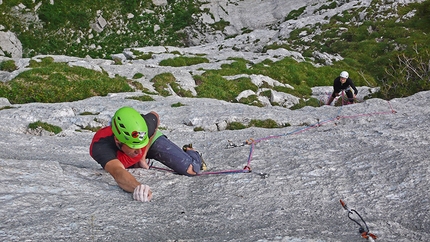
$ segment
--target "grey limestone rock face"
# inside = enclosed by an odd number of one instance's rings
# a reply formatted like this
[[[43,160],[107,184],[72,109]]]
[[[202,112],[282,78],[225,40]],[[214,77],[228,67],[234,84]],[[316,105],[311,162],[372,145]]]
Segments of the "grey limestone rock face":
[[[356,224],[349,220],[338,200],[342,199],[361,214],[378,241],[430,241],[430,188],[429,111],[430,92],[421,92],[409,97],[390,100],[370,99],[355,105],[311,107],[294,110],[278,106],[257,107],[211,99],[152,96],[156,101],[142,102],[126,98],[141,94],[141,92],[111,94],[73,102],[48,104],[38,103],[11,105],[7,99],[0,99],[0,113],[0,204],[0,241],[7,241],[277,241],[363,241]],[[156,111],[160,116],[162,131],[167,137],[179,146],[190,143],[202,154],[212,174],[205,174],[195,177],[186,177],[155,169],[128,169],[138,181],[151,187],[155,196],[149,204],[133,201],[131,194],[120,189],[113,178],[89,156],[89,147],[94,133],[81,127],[102,127],[108,125],[113,114],[120,106],[131,106],[142,112]],[[132,55],[118,54],[124,64],[115,66],[112,60],[55,56],[53,60],[106,72],[111,76],[120,75],[130,78],[138,72],[145,74],[139,81],[146,85],[153,76],[165,72],[172,72],[186,90],[194,90],[190,75],[198,74],[200,66],[178,68],[160,67],[158,62],[171,56],[170,52],[177,51],[184,55],[205,53],[211,61],[204,64],[204,69],[217,68],[231,58],[238,57],[254,62],[291,56],[299,61],[303,58],[300,54],[282,49],[265,53],[234,51],[230,48],[220,49],[217,43],[185,48],[169,47],[144,47],[136,49],[142,52],[154,52],[154,58],[147,60],[133,60]],[[231,33],[245,27],[258,27],[270,21],[276,21],[293,9],[315,1],[302,2],[278,1],[249,1],[256,5],[248,9],[244,6],[248,1],[224,1],[208,1],[207,6],[217,19],[222,15],[234,24]],[[241,130],[227,130],[228,124],[234,122],[248,124],[253,120],[273,120],[283,128],[269,129],[252,127]],[[39,120],[63,128],[57,136],[39,129],[29,132],[28,125]],[[304,23],[292,21],[282,25],[278,34],[287,36],[292,25],[299,26]],[[313,87],[313,96],[319,98],[331,91],[331,87]],[[29,59],[18,58],[18,70],[4,78],[8,79],[25,69]],[[279,84],[262,76],[252,76],[253,83],[267,82],[274,86]],[[378,90],[368,87],[359,87],[359,94],[364,96]],[[370,1],[350,1],[360,7]],[[274,96],[280,102],[295,98]],[[245,166],[252,167],[251,172],[231,172],[243,170]],[[245,19],[259,15],[264,21]],[[265,31],[255,31],[252,38],[256,38]],[[228,40],[224,46],[234,46],[234,40]],[[154,160],[154,166],[164,168],[162,164]],[[205,131],[194,132],[195,127],[201,127]],[[153,1],[162,6],[166,1]],[[171,107],[179,102],[185,106]],[[254,139],[252,145],[246,142]]]
[[[175,96],[157,97],[151,102],[140,102],[125,98],[136,93],[113,94],[74,102],[51,104],[38,103],[18,105],[0,111],[0,143],[2,150],[0,157],[0,212],[2,216],[0,240],[7,241],[278,241],[363,241],[356,224],[349,220],[339,201],[343,200],[362,215],[372,232],[382,241],[428,241],[430,237],[429,216],[430,162],[428,125],[430,114],[428,107],[430,92],[421,92],[409,97],[390,100],[370,99],[360,103],[342,107],[324,106],[317,108],[306,107],[295,111],[280,107],[256,107],[210,99],[183,98]],[[150,204],[133,201],[131,194],[121,190],[111,176],[100,167],[87,153],[94,132],[78,130],[97,121],[105,126],[119,106],[132,106],[143,113],[153,111],[159,112],[164,134],[178,145],[191,143],[201,152],[212,174],[188,177],[154,169],[129,169],[139,181],[150,186],[155,194]],[[253,119],[272,119],[281,124],[290,124],[278,129],[250,128],[239,130],[224,130],[228,122],[246,123]],[[27,132],[27,125],[38,120],[60,126],[64,130],[57,135]],[[251,173],[228,173],[227,171],[241,170],[248,165],[253,169]],[[194,132],[194,125],[208,127],[206,131]],[[170,105],[179,102],[185,105],[175,108]],[[162,168],[162,164],[154,160],[154,166]],[[254,139],[253,147],[244,142]],[[84,112],[90,112],[95,115],[79,115]]]

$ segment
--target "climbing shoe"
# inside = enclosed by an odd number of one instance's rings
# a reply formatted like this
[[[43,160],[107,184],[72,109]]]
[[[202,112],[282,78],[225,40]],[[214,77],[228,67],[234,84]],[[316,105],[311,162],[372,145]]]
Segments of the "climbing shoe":
[[[202,162],[200,170],[205,171],[207,170],[207,166],[203,158],[201,153],[197,151],[196,151],[199,155]],[[182,148],[185,153],[188,150],[194,150],[193,146],[191,145],[193,144],[186,144],[185,146],[184,144]]]
[[[198,153],[200,156],[202,162],[201,167],[201,169],[199,170],[206,171],[207,170],[207,166],[203,158],[201,153],[198,152]]]
[[[187,150],[194,150],[192,146],[192,144],[186,144],[185,146],[184,144],[182,148],[185,153]]]

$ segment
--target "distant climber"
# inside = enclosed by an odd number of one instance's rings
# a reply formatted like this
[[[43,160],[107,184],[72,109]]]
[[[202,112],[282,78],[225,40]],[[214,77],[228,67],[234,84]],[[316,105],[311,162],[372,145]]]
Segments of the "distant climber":
[[[346,71],[342,71],[339,76],[334,79],[333,86],[333,92],[330,97],[327,103],[327,105],[331,105],[336,96],[339,96],[341,91],[344,91],[348,98],[348,103],[353,103],[358,91],[353,82],[351,78],[349,78],[349,73]],[[353,89],[354,93],[352,91]]]

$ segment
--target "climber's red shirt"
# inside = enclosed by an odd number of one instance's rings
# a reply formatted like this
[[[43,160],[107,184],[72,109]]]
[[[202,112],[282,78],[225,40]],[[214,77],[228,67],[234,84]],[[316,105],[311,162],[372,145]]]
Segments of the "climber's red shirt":
[[[114,135],[112,131],[111,126],[106,126],[108,127],[103,128],[96,132],[92,140],[90,148],[90,154],[93,158],[95,160],[104,168],[107,163],[108,162],[114,159],[118,159],[123,164],[125,168],[127,168],[135,164],[140,161],[143,156],[146,152],[146,149],[150,146],[148,145],[140,149],[142,152],[135,157],[131,157],[127,156],[124,152],[119,149],[116,144],[114,139]]]
[[[90,153],[91,157],[95,160],[104,168],[107,163],[113,159],[117,159],[127,168],[135,164],[140,161],[147,152],[151,144],[149,144],[141,149],[141,152],[135,157],[131,157],[127,156],[124,152],[119,149],[116,144],[114,139],[114,135],[110,125],[97,131],[92,140],[90,147]],[[151,112],[145,115],[140,114],[144,118],[148,128],[148,136],[151,137],[155,134],[159,123],[158,115]]]

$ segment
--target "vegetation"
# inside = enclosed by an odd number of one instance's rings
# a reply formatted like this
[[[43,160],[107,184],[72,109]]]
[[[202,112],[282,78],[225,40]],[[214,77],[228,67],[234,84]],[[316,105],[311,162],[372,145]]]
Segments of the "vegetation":
[[[244,124],[239,122],[231,122],[227,124],[227,129],[230,130],[238,130],[247,128],[251,127],[268,128],[278,128],[287,127],[291,125],[287,123],[287,124],[280,125],[275,121],[271,119],[260,120],[252,119],[248,124]]]
[[[294,110],[302,108],[306,106],[310,106],[315,107],[321,106],[321,104],[319,100],[315,98],[310,98],[308,99],[300,99],[298,104],[295,105],[290,108],[292,110]]]
[[[204,131],[204,128],[202,127],[196,127],[192,130],[196,132],[200,131]]]
[[[129,97],[126,99],[131,99],[141,101],[154,101],[154,100],[151,96],[145,95],[141,95],[143,96],[137,96]]]
[[[46,57],[39,62],[33,61],[31,64],[32,69],[21,73],[11,81],[6,83],[0,82],[0,96],[8,99],[10,103],[15,104],[35,102],[54,103],[80,100],[97,95],[104,96],[109,93],[122,92],[128,92],[133,90],[128,84],[126,79],[122,77],[109,78],[108,74],[80,67],[71,67],[64,63],[55,63],[51,57]]]
[[[87,115],[97,115],[101,113],[97,112],[99,113],[94,113],[86,111],[79,114],[80,115],[84,116]]]
[[[81,132],[83,130],[89,130],[87,131],[97,132],[101,127],[102,129],[102,126],[92,127],[88,125],[84,127],[82,126],[79,127],[82,128],[74,131]]]
[[[134,55],[135,55],[135,59],[147,60],[148,59],[152,58],[153,54],[152,52],[148,53],[143,53],[139,51],[133,49],[131,50]]]
[[[207,58],[199,57],[187,57],[179,56],[181,57],[171,58],[160,61],[159,65],[162,66],[168,66],[177,67],[194,65],[202,63],[209,63],[209,61]]]
[[[180,32],[186,27],[194,24],[194,18],[202,12],[199,8],[196,0],[168,0],[168,7],[154,5],[151,0],[131,0],[127,1],[117,0],[110,1],[107,5],[105,1],[95,0],[90,2],[70,0],[58,1],[51,5],[48,1],[42,1],[42,5],[35,7],[41,1],[17,0],[8,0],[0,4],[0,21],[5,29],[17,34],[24,47],[24,57],[32,57],[39,54],[58,54],[82,57],[89,55],[94,58],[103,58],[108,57],[113,53],[120,53],[125,47],[129,48],[156,45],[184,46],[184,35]],[[97,18],[103,18],[109,24],[108,28],[96,31],[92,26],[97,25]],[[26,9],[15,8],[20,3],[24,4]],[[153,26],[160,26],[157,30]]]
[[[14,108],[10,106],[2,106],[4,107],[0,107],[0,111],[3,110],[10,109]]]
[[[230,24],[231,23],[222,19],[221,20],[210,25],[216,30],[223,31],[225,27],[229,26]]]
[[[183,104],[180,102],[176,103],[175,103],[170,106],[173,107],[178,107],[185,106],[185,104]]]
[[[306,8],[306,6],[305,6],[301,8],[298,8],[300,9],[290,11],[287,17],[286,16],[286,20],[296,19],[303,13]]]
[[[163,96],[167,96],[171,95],[168,89],[168,85],[172,83],[175,83],[176,80],[172,73],[163,73],[154,77],[154,78],[150,81],[154,83],[153,85],[155,89],[159,94]]]
[[[259,88],[252,83],[249,78],[240,78],[233,81],[229,81],[219,74],[215,73],[218,71],[208,72],[201,76],[195,76],[194,78],[198,86],[196,88],[198,98],[199,97],[211,98],[233,102],[235,102],[235,98],[241,91],[250,89],[255,91]]]
[[[381,91],[373,96],[387,99],[408,96],[417,92],[430,89],[430,77],[428,64],[430,60],[429,34],[430,30],[430,0],[419,3],[415,3],[399,7],[396,18],[392,8],[386,12],[372,11],[380,1],[373,1],[364,21],[360,24],[355,24],[362,9],[352,9],[344,12],[332,18],[328,24],[318,25],[312,30],[307,27],[294,30],[289,45],[292,49],[302,48],[304,44],[310,57],[314,51],[326,52],[332,54],[339,54],[346,59],[335,63],[335,66],[341,64],[343,68],[357,74],[353,80],[373,81],[366,85],[381,87]],[[303,43],[298,35],[305,30],[315,41]],[[416,10],[414,17],[406,17],[412,10]],[[323,7],[329,9],[335,5]],[[320,34],[312,34],[317,32]]]
[[[423,90],[430,90],[430,45],[430,0],[381,11],[374,11],[381,0],[375,0],[368,9],[358,8],[342,12],[323,23],[294,30],[282,43],[266,46],[264,50],[282,48],[301,51],[308,61],[298,62],[289,57],[276,62],[268,60],[256,64],[240,58],[231,59],[231,64],[223,64],[219,70],[202,70],[202,74],[195,75],[197,96],[261,106],[260,97],[271,97],[269,89],[294,95],[302,99],[292,109],[319,105],[319,101],[311,98],[311,87],[331,85],[335,74],[347,69],[357,86],[379,86],[382,90],[374,96],[386,99],[407,96]],[[154,53],[142,53],[132,48],[140,46],[163,45],[184,46],[186,42],[183,33],[184,29],[194,24],[194,18],[202,14],[197,1],[169,0],[167,6],[154,6],[151,0],[113,1],[108,4],[98,0],[92,1],[90,6],[84,1],[58,1],[53,5],[43,2],[37,11],[18,10],[15,6],[22,2],[28,9],[36,9],[37,2],[25,0],[10,0],[0,5],[0,20],[6,29],[18,34],[24,48],[24,57],[31,57],[40,54],[60,54],[82,57],[88,55],[95,58],[110,58],[110,54],[120,52],[126,47],[130,49],[136,59],[151,59]],[[10,82],[0,84],[0,96],[8,98],[11,103],[75,101],[97,95],[138,90],[148,91],[137,81],[131,81],[121,77],[109,78],[107,74],[79,67],[71,67],[63,63],[54,63],[51,57],[30,62],[30,70],[23,72]],[[183,97],[193,97],[191,91],[182,89],[172,73],[162,73],[152,78],[157,94],[164,96],[171,95],[170,90]],[[177,57],[161,61],[160,65],[178,67],[210,62],[203,56],[182,56],[177,52],[172,52]],[[271,86],[267,83],[257,86],[248,78],[226,79],[226,75],[251,74],[264,75],[280,82],[286,86]],[[324,60],[317,58],[315,51],[342,56],[343,60],[334,62],[329,66],[316,67],[312,63],[326,64]],[[111,25],[99,33],[91,28],[100,13]],[[12,72],[17,68],[14,60],[0,62],[0,70]],[[322,11],[337,8],[344,3],[331,1],[315,10]],[[296,19],[308,11],[303,7],[288,14],[287,19]],[[253,90],[256,94],[238,100],[234,100],[243,90]],[[230,24],[222,20],[212,25],[213,29],[221,30]],[[133,79],[144,78],[144,73],[135,73]],[[143,95],[137,100],[148,101],[151,97]],[[41,21],[29,21],[32,14]],[[116,64],[123,65],[121,59],[114,59]],[[303,34],[312,41],[303,41]],[[414,10],[416,15],[410,15]]]
[[[192,95],[191,91],[185,90],[180,87],[178,83],[176,83],[176,78],[170,73],[163,73],[156,76],[150,81],[154,83],[154,85],[153,83],[155,89],[160,95],[165,96],[170,96],[171,94],[169,90],[169,85],[175,93],[179,96],[184,97],[192,97]]]
[[[292,109],[296,109],[306,106],[319,106],[319,101],[310,97],[312,93],[311,87],[318,86],[328,86],[332,85],[333,73],[340,73],[343,69],[348,69],[348,65],[339,62],[332,66],[316,67],[308,62],[298,62],[291,58],[285,58],[282,60],[275,62],[267,60],[257,64],[253,64],[243,59],[234,59],[231,64],[223,64],[219,70],[208,70],[202,75],[194,76],[195,81],[198,86],[196,89],[197,93],[197,97],[203,97],[224,100],[231,102],[238,102],[251,105],[260,106],[264,106],[258,99],[258,95],[252,95],[239,100],[235,100],[239,93],[245,90],[251,90],[257,93],[261,88],[266,88],[281,92],[288,93],[308,101],[302,101]],[[293,88],[285,86],[271,86],[264,82],[261,86],[257,86],[251,82],[250,78],[239,78],[235,80],[228,80],[223,77],[226,76],[239,75],[237,74],[248,74],[265,75],[286,85],[292,86]],[[371,77],[365,74],[361,75],[355,72],[351,72],[351,76],[357,86],[369,85],[376,86],[378,82]],[[260,96],[270,97],[270,92],[259,92]],[[275,102],[271,105],[277,105]]]
[[[133,79],[138,79],[143,77],[145,76],[141,73],[136,73],[135,75],[134,73]]]
[[[0,62],[0,70],[3,71],[12,72],[16,70],[17,70],[17,65],[16,67],[15,61],[11,60],[8,60]]]
[[[30,129],[35,130],[38,128],[41,128],[49,132],[54,132],[52,133],[57,134],[61,132],[62,131],[61,127],[60,127],[46,123],[47,122],[38,121],[36,122],[30,123],[28,126]]]

